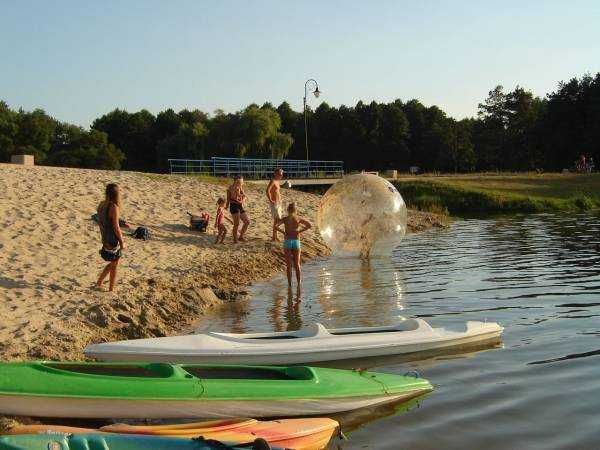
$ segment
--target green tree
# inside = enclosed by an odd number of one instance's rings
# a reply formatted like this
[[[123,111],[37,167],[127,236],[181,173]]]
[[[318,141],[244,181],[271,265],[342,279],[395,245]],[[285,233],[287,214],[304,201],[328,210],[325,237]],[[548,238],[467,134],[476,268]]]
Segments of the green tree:
[[[33,154],[37,163],[43,163],[52,145],[57,121],[48,115],[41,109],[36,109],[31,112],[27,112],[20,110],[17,115],[17,122],[18,130],[14,140],[14,152],[22,153]]]
[[[16,138],[18,131],[17,114],[9,108],[7,103],[0,101],[0,161],[9,161],[14,151]]]
[[[124,158],[124,154],[112,144],[108,143],[108,137],[106,133],[96,130],[87,131],[80,127],[68,124],[57,124],[55,139],[46,161],[47,164],[52,165],[71,167],[115,170],[119,169]]]
[[[206,138],[208,134],[208,130],[203,123],[198,122],[191,125],[185,123],[181,125],[177,133],[164,139],[157,144],[157,158],[158,156],[157,166],[161,163],[165,164],[169,158],[178,159],[205,159],[205,150]]]
[[[116,109],[115,110],[95,120],[91,128],[103,132],[108,135],[109,142],[121,150],[125,155],[125,160],[123,164],[123,169],[130,170],[142,170],[150,171],[156,169],[155,164],[156,159],[155,155],[156,141],[154,130],[155,117],[145,109],[132,114],[122,110]]]

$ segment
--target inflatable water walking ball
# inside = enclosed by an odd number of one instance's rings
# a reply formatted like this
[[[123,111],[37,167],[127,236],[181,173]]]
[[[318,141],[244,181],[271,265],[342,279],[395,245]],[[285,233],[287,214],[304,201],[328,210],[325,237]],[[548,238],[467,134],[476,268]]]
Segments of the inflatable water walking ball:
[[[321,236],[336,255],[347,256],[358,256],[365,258],[376,256],[389,255],[400,242],[406,233],[407,219],[407,210],[404,200],[396,188],[388,181],[374,174],[361,173],[347,176],[333,185],[322,197],[317,215],[317,222]]]

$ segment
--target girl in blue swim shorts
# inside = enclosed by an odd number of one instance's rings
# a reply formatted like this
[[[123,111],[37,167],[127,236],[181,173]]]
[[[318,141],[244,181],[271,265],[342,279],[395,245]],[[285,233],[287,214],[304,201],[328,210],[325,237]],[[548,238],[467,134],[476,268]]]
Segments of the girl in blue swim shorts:
[[[297,290],[297,295],[299,300],[301,293],[301,276],[300,257],[301,251],[300,234],[312,227],[310,223],[297,215],[297,209],[295,203],[290,203],[287,208],[288,215],[279,220],[277,226],[277,230],[284,234],[284,238],[283,247],[286,264],[288,284],[290,290],[292,287],[292,268],[296,271]]]

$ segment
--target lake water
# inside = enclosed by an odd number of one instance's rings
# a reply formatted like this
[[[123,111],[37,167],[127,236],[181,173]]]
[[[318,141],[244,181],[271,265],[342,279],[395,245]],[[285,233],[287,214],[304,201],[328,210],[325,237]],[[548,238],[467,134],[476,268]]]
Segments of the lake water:
[[[345,449],[600,449],[600,216],[531,215],[514,217],[457,221],[447,230],[408,236],[389,259],[375,260],[368,265],[357,260],[329,258],[304,265],[305,284],[302,302],[288,301],[286,283],[282,275],[252,287],[251,299],[201,323],[199,328],[237,332],[296,329],[307,323],[318,321],[330,327],[391,324],[400,316],[425,318],[431,325],[459,329],[468,320],[485,320],[498,322],[505,327],[502,348],[411,362],[382,362],[377,371],[401,373],[416,369],[435,385],[435,392],[405,410],[369,410],[340,417],[350,439],[338,445]]]

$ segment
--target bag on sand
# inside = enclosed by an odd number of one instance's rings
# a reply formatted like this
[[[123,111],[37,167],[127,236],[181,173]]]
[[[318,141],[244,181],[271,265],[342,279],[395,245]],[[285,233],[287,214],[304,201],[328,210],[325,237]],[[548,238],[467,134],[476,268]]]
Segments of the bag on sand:
[[[188,212],[190,219],[190,229],[202,232],[206,232],[210,219],[210,215],[204,211],[201,215],[194,215]]]
[[[143,227],[137,227],[132,236],[136,239],[149,240],[151,235],[150,236],[150,232],[147,228]]]

